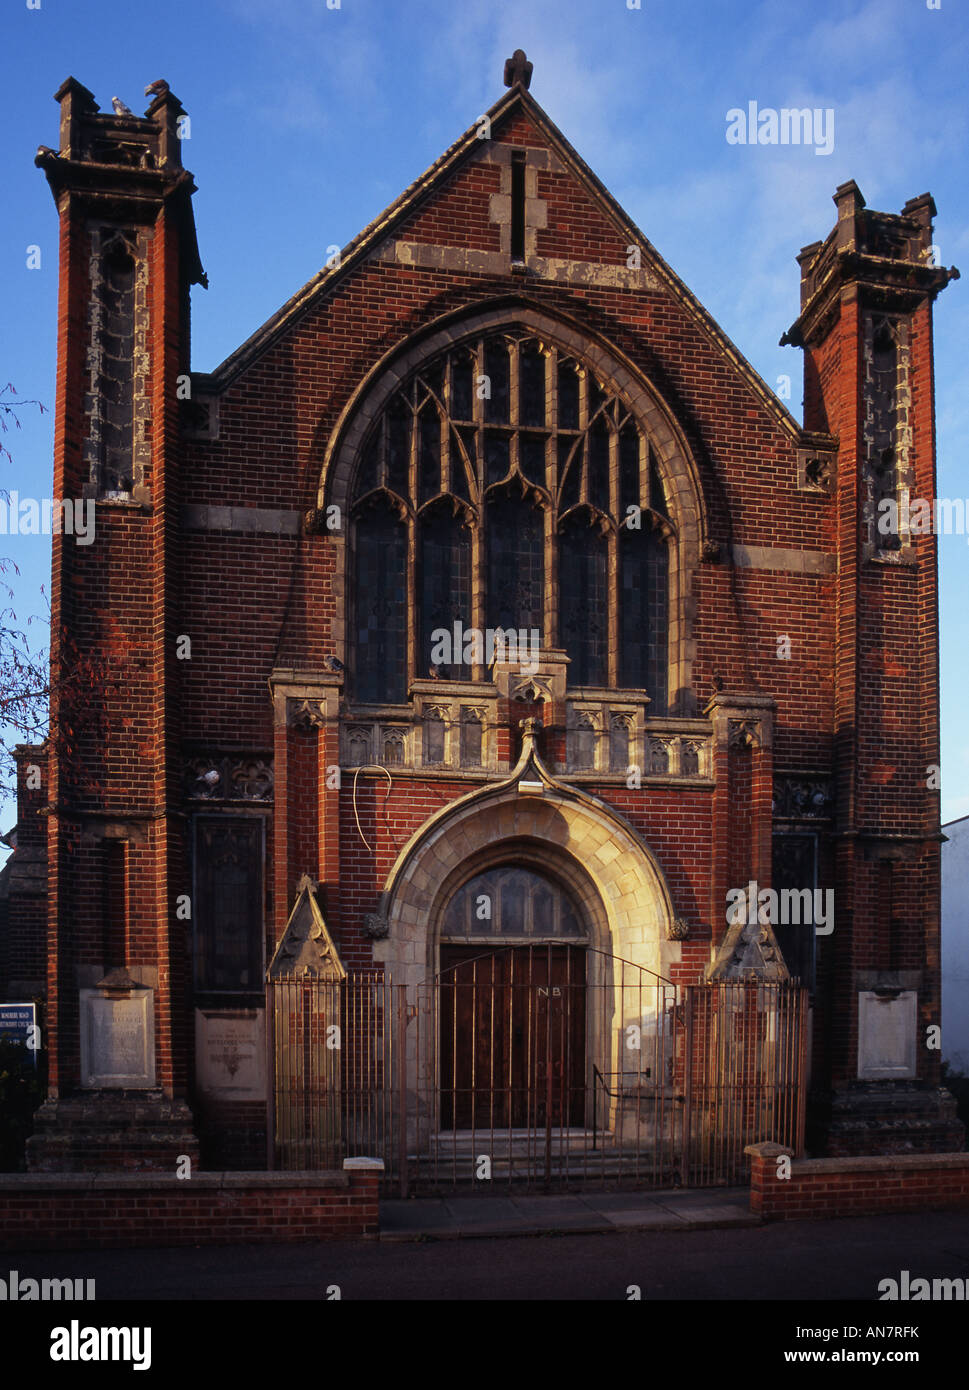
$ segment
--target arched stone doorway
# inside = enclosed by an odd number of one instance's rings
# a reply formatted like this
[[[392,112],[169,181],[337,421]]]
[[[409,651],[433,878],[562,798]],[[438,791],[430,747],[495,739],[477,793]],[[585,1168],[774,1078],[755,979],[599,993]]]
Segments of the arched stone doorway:
[[[411,1153],[466,1129],[506,1130],[554,1125],[561,1131],[616,1120],[603,1090],[631,1071],[637,1094],[646,1079],[652,1092],[665,1085],[672,968],[679,959],[680,944],[668,938],[673,904],[661,869],[631,826],[609,806],[548,773],[527,733],[521,759],[509,779],[460,799],[434,816],[403,850],[387,881],[383,903],[388,933],[374,948],[392,981],[405,988],[411,1012],[404,1060],[408,1098],[408,1143]],[[652,1061],[623,1054],[629,1027],[646,1041]],[[482,887],[498,894],[488,916],[473,920]]]
[[[566,888],[554,878],[518,861],[474,871],[446,902],[439,925],[439,1030],[438,1075],[441,1129],[522,1128],[535,1125],[584,1126],[589,1012],[586,1007],[588,924]]]
[[[497,863],[520,863],[559,882],[588,921],[589,945],[666,978],[681,958],[680,942],[668,939],[673,913],[671,895],[659,864],[629,824],[611,808],[577,788],[556,782],[544,769],[543,795],[521,794],[517,785],[523,778],[522,763],[509,780],[462,798],[431,818],[401,852],[387,880],[382,902],[388,929],[385,939],[376,941],[373,954],[396,984],[417,985],[439,972],[440,921],[446,904],[465,880]]]

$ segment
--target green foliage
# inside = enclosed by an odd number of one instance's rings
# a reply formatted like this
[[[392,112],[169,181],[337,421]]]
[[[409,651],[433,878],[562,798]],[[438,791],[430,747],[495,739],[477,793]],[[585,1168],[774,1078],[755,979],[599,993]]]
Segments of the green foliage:
[[[0,1172],[25,1171],[25,1141],[32,1132],[33,1113],[46,1095],[46,1052],[31,1054],[23,1044],[0,1038]],[[35,1054],[37,1059],[36,1068],[32,1059]]]

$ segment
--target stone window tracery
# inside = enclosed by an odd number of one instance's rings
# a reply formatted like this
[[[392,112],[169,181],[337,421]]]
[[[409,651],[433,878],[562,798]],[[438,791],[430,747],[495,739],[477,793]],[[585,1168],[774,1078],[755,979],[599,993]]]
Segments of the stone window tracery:
[[[645,431],[616,393],[579,359],[524,328],[508,327],[451,346],[412,372],[391,397],[363,440],[351,493],[353,598],[352,691],[360,703],[403,704],[413,678],[485,679],[494,653],[485,634],[512,628],[533,646],[560,646],[570,657],[569,685],[646,689],[653,715],[667,711],[670,549],[676,541],[657,462]],[[435,640],[435,634],[484,633],[482,646]]]

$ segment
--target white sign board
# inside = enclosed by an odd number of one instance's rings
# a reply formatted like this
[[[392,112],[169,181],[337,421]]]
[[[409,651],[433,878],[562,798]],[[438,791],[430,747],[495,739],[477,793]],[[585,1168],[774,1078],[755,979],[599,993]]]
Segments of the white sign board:
[[[121,997],[113,997],[95,989],[81,989],[80,994],[81,1054],[81,1085],[86,1088],[149,1089],[155,1087],[153,989],[140,987]]]
[[[917,992],[903,990],[894,997],[879,996],[873,991],[859,991],[858,1079],[908,1079],[916,1077]]]

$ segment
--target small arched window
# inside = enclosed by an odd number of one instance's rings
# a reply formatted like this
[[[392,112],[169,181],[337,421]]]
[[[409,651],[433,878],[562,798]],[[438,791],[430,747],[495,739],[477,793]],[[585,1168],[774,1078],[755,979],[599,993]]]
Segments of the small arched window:
[[[649,438],[620,396],[575,356],[523,329],[510,328],[458,343],[414,372],[392,396],[369,432],[358,461],[351,502],[355,647],[350,656],[356,700],[389,704],[406,702],[408,681],[430,675],[458,680],[487,679],[489,654],[500,649],[497,630],[523,633],[528,644],[563,647],[570,659],[569,686],[646,689],[652,713],[667,712],[669,552],[676,538]],[[481,644],[460,639],[470,630],[481,633]]]
[[[478,937],[500,937],[513,940],[560,939],[579,941],[587,937],[587,930],[569,895],[551,879],[531,869],[518,865],[502,865],[475,875],[456,892],[447,906],[441,926],[441,940],[452,942]]]

